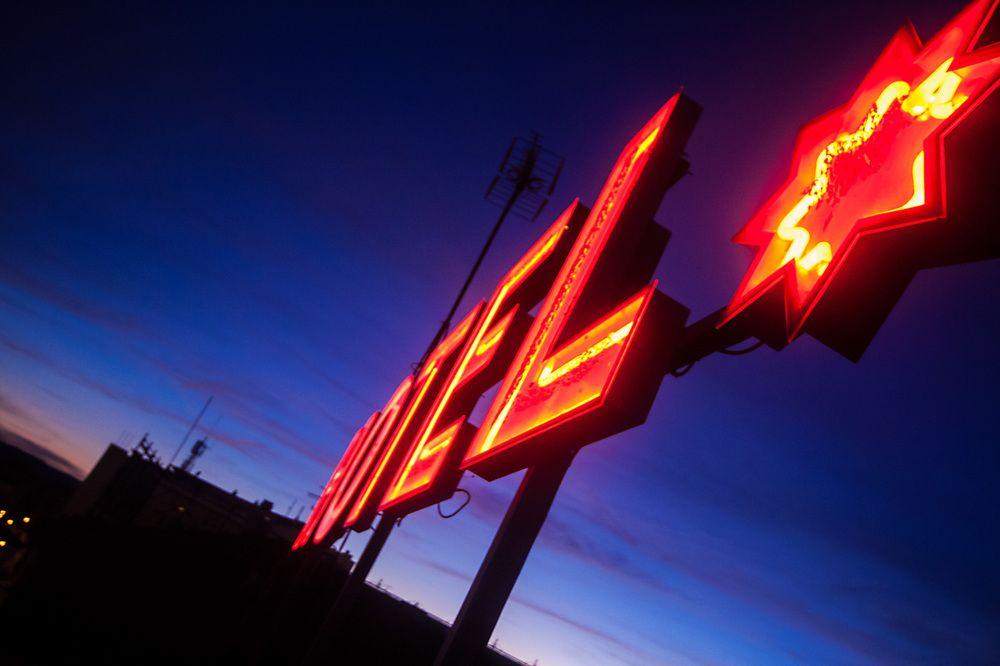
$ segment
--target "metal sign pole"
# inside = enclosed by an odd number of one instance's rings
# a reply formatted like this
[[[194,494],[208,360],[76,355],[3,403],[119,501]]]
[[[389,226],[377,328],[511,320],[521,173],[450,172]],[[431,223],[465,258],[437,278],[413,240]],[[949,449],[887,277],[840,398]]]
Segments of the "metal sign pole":
[[[528,469],[514,497],[435,661],[435,666],[463,666],[478,663],[541,528],[575,452],[569,452],[556,459]]]
[[[433,666],[462,666],[478,663],[541,528],[575,452],[569,452],[544,464],[529,468],[500,526],[438,655]],[[715,352],[741,354],[754,349],[757,345],[741,350],[730,350],[726,348],[747,339],[747,334],[736,327],[716,327],[721,311],[709,315],[687,327],[681,344],[665,365],[664,372],[676,372],[679,367],[688,366]]]

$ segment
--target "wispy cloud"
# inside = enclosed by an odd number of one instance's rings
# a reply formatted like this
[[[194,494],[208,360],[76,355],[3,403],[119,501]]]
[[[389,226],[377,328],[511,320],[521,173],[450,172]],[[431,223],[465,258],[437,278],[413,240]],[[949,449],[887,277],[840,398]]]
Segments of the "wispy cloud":
[[[56,453],[49,448],[41,445],[29,438],[21,435],[8,428],[4,423],[0,422],[0,440],[17,448],[41,460],[55,469],[80,479],[85,476],[84,471],[70,461]],[[5,407],[0,409],[7,411]]]
[[[454,579],[464,584],[468,584],[472,579],[469,575],[432,558],[421,556],[411,556],[410,560],[420,565]]]
[[[58,283],[42,279],[33,274],[18,268],[15,264],[5,261],[0,263],[0,281],[18,290],[87,322],[121,334],[132,335],[140,332],[149,334],[150,330],[139,317],[124,314],[117,310],[96,305],[94,299],[83,297]]]

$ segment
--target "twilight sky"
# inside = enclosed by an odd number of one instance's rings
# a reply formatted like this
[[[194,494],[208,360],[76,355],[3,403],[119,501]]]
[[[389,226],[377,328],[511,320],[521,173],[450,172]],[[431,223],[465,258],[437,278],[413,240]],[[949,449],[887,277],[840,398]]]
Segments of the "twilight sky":
[[[495,281],[575,195],[590,204],[625,142],[680,85],[705,108],[688,149],[694,173],[668,193],[657,219],[675,233],[657,273],[662,289],[702,316],[726,303],[751,256],[728,240],[785,175],[797,127],[846,99],[892,33],[908,16],[927,38],[963,5],[953,0],[899,2],[637,4],[628,9],[529,4],[457,9],[333,6],[302,10],[190,5],[87,12],[73,8],[4,17],[0,76],[0,428],[49,450],[83,475],[111,440],[129,444],[146,431],[168,458],[207,396],[216,398],[203,423],[211,447],[199,464],[205,478],[294,514],[321,488],[355,428],[388,397],[434,332],[497,213],[481,197],[511,136],[537,130],[568,165],[544,219],[505,226],[467,302],[488,296]],[[805,338],[784,351],[708,359],[680,380],[666,379],[647,425],[589,447],[578,456],[494,636],[502,649],[545,666],[576,664],[994,663],[1000,653],[1000,507],[997,394],[1000,262],[935,270],[918,276],[859,365]],[[450,622],[521,475],[490,484],[466,477],[473,503],[455,519],[443,521],[433,509],[410,516],[391,538],[371,577]],[[354,534],[347,547],[359,553],[366,537]]]

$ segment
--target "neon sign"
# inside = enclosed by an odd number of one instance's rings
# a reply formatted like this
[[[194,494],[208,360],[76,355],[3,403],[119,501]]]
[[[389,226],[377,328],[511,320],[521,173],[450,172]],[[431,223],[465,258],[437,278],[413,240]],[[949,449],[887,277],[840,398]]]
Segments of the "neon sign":
[[[587,313],[587,297],[593,298],[594,286],[617,297],[638,280],[649,281],[651,266],[630,274],[618,257],[636,255],[652,227],[651,219],[662,196],[674,181],[682,162],[681,153],[699,112],[695,105],[678,93],[642,128],[623,150],[520,351],[470,448],[462,467],[491,479],[527,466],[528,462],[561,447],[576,448],[645,419],[642,403],[619,404],[612,398],[620,383],[618,378],[636,338],[666,325],[667,299],[658,297],[654,282],[615,307],[610,314],[571,336],[573,319]],[[675,325],[681,326],[686,313],[672,319]],[[655,373],[655,363],[644,366]],[[626,382],[641,382],[636,376]]]
[[[464,343],[481,308],[479,304],[440,343],[431,354],[416,380],[409,376],[402,382],[381,412],[375,412],[352,439],[340,462],[293,545],[294,550],[311,543],[327,544],[341,535],[348,528],[360,531],[367,529],[376,514],[381,495],[406,449],[405,445],[413,435],[412,425],[419,422],[428,409],[429,396],[441,382],[441,375],[448,371],[460,346]]]
[[[652,220],[666,191],[688,170],[682,153],[699,115],[697,104],[678,92],[638,131],[621,152],[591,211],[575,200],[498,282],[488,302],[476,305],[433,351],[417,374],[403,380],[381,411],[373,414],[351,441],[293,547],[328,543],[346,530],[366,530],[380,511],[394,518],[449,498],[466,469],[490,480],[548,460],[644,422],[684,331],[687,310],[660,292],[652,276],[669,234]],[[922,267],[1000,256],[1000,239],[990,198],[999,190],[995,120],[1000,114],[1000,44],[980,45],[997,0],[976,0],[923,46],[910,26],[895,35],[847,103],[810,122],[798,134],[788,179],[757,211],[734,240],[755,250],[750,267],[722,316],[707,318],[707,329],[726,339],[755,336],[779,349],[806,332],[852,359],[859,357],[914,273]],[[500,384],[479,427],[468,421],[478,398]]]
[[[429,417],[423,425],[407,461],[383,501],[382,510],[409,511],[449,498],[462,475],[458,465],[476,429],[466,422],[469,413],[482,392],[501,379],[527,329],[528,316],[521,313],[538,302],[562,262],[581,225],[583,210],[575,204],[566,210],[501,280],[487,306],[483,317],[437,399]],[[440,425],[448,419],[452,420],[439,433]]]
[[[891,40],[848,103],[810,122],[798,134],[789,179],[756,213],[734,240],[756,250],[755,258],[727,310],[724,323],[745,321],[753,331],[778,348],[806,331],[853,359],[860,356],[892,303],[866,304],[865,288],[852,287],[855,305],[835,303],[835,312],[823,307],[839,299],[825,297],[838,282],[855,282],[849,275],[862,269],[872,279],[890,283],[901,292],[913,270],[912,264],[893,265],[899,252],[877,252],[879,265],[866,267],[866,245],[895,235],[903,246],[913,241],[916,226],[942,222],[947,216],[945,177],[946,138],[995,87],[1000,73],[1000,51],[994,46],[976,50],[976,43],[993,10],[994,2],[978,1],[969,6],[923,47],[911,25],[903,28]]]
[[[367,483],[377,461],[384,452],[389,437],[395,430],[396,423],[412,392],[413,384],[413,376],[408,376],[398,387],[381,412],[376,412],[369,421],[368,430],[360,447],[333,493],[313,538],[319,544],[332,530],[337,535],[343,532],[349,509],[354,506],[362,485]]]
[[[324,489],[296,542],[304,545],[310,542],[319,543],[333,541],[337,535],[331,533],[333,525],[329,517],[329,509],[331,504],[342,490],[346,481],[352,477],[352,470],[361,453],[372,425],[379,415],[377,411],[368,420],[353,436],[345,452]]]

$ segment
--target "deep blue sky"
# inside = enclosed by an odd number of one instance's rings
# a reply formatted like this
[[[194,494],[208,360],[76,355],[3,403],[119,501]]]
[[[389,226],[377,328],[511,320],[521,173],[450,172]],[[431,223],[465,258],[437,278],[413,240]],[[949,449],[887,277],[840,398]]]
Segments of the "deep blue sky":
[[[628,9],[529,4],[457,9],[327,6],[304,10],[189,5],[126,10],[62,8],[3,17],[0,125],[0,425],[87,471],[110,440],[129,442],[147,430],[168,458],[208,394],[216,399],[204,422],[211,448],[199,465],[207,479],[296,513],[325,480],[353,430],[386,399],[430,338],[497,212],[481,196],[511,136],[537,129],[568,164],[545,220],[506,226],[469,297],[479,299],[574,195],[591,203],[624,141],[681,85],[706,109],[689,145],[693,174],[669,193],[657,219],[675,232],[658,271],[662,288],[701,316],[725,304],[751,257],[729,240],[785,173],[797,126],[844,100],[906,16],[926,38],[963,4],[948,2],[700,3],[634,5]],[[666,380],[648,425],[585,449],[575,463],[495,634],[501,647],[539,664],[760,663],[995,663],[1000,656],[997,407],[1000,262],[936,270],[919,275],[861,362],[854,365],[807,338],[782,351],[706,360],[681,380]],[[468,478],[473,503],[458,518],[444,522],[432,509],[409,517],[395,533],[372,574],[394,592],[451,621],[519,477],[488,484]],[[357,553],[365,538],[353,535],[347,547]]]

